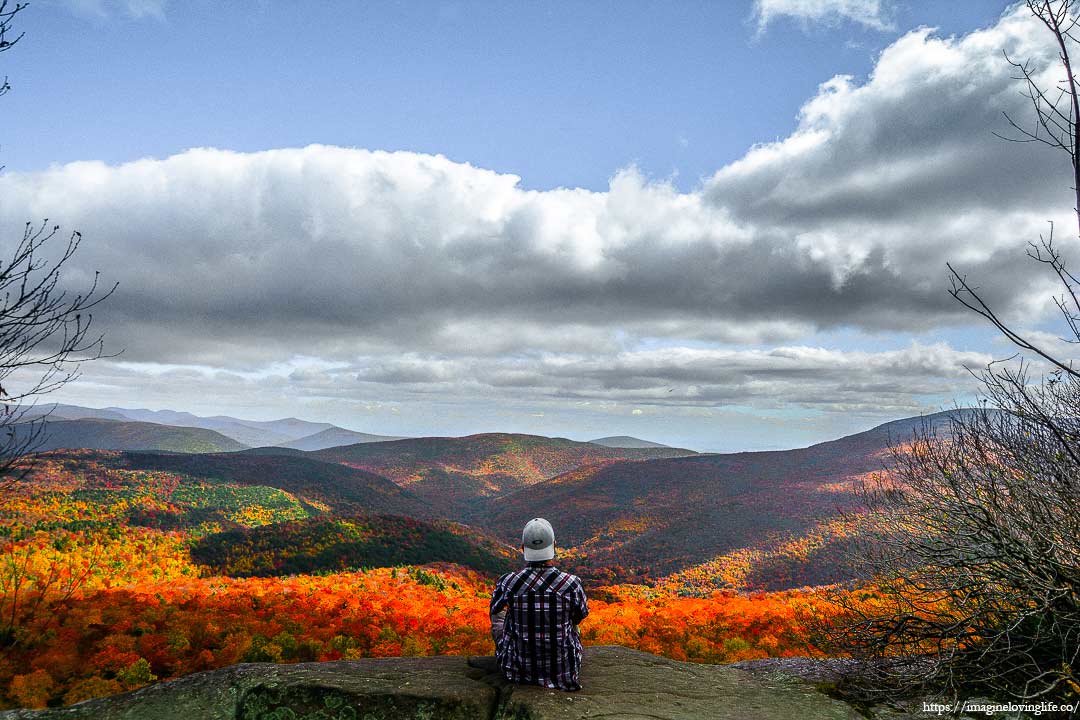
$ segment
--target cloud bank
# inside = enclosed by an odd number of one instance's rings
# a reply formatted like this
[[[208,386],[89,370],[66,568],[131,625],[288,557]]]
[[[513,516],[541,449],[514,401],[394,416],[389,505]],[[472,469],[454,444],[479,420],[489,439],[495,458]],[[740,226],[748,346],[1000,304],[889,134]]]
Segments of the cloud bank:
[[[883,52],[870,78],[832,77],[804,104],[794,133],[779,142],[759,145],[688,193],[629,168],[615,174],[606,190],[524,191],[517,177],[430,155],[321,146],[250,153],[205,149],[113,166],[90,161],[0,176],[0,226],[14,234],[28,218],[53,217],[86,237],[70,279],[76,287],[96,269],[121,286],[99,317],[113,347],[123,347],[128,369],[169,363],[238,374],[256,367],[312,396],[355,392],[357,398],[481,392],[552,399],[695,405],[802,405],[834,408],[919,406],[921,397],[948,391],[966,364],[982,364],[986,357],[929,343],[877,354],[812,348],[814,333],[844,329],[863,334],[928,332],[972,321],[946,293],[946,260],[970,275],[1004,314],[1027,319],[1045,311],[1048,279],[1023,260],[1024,245],[1055,219],[1072,228],[1066,161],[1034,147],[1005,143],[991,134],[1005,129],[1002,110],[1023,117],[1025,109],[1000,50],[1051,68],[1055,52],[1026,13],[1014,10],[990,28],[961,37],[940,37],[927,28],[906,34]],[[867,7],[856,3],[805,3],[812,8]],[[778,3],[760,4],[763,20],[780,12]],[[315,370],[295,358],[319,358]]]

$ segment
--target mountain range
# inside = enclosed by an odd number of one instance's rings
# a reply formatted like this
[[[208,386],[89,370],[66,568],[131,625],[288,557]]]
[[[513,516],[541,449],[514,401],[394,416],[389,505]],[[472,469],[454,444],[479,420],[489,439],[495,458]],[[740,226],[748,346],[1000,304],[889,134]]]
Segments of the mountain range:
[[[489,433],[456,438],[432,437],[334,447],[313,453],[313,457],[362,469],[383,475],[423,498],[442,514],[457,518],[488,500],[514,490],[533,485],[578,468],[619,461],[695,455],[694,451],[672,448],[613,448],[565,439],[519,434]]]
[[[427,532],[468,538],[448,542],[488,571],[497,564],[490,548],[501,543],[513,548],[524,521],[542,515],[554,524],[563,564],[592,582],[678,582],[705,591],[728,587],[774,589],[839,581],[857,570],[844,564],[844,551],[858,531],[859,484],[887,468],[893,448],[927,425],[942,427],[954,413],[894,421],[860,433],[795,450],[708,454],[625,438],[603,438],[621,446],[509,433],[369,441],[373,436],[328,425],[292,419],[257,423],[226,417],[200,418],[180,412],[57,407],[47,425],[51,446],[127,451],[99,456],[100,462],[195,482],[288,493],[309,518],[252,529],[234,528],[230,537],[209,538],[199,548],[208,564],[215,552],[224,553],[221,567],[233,567],[245,547],[262,557],[259,567],[323,568],[327,559],[278,556],[294,537],[331,548],[331,567],[343,567],[388,558],[423,558],[419,537]],[[246,449],[223,432],[239,424],[267,438],[272,432],[283,444]],[[347,532],[349,518],[375,516],[361,542]],[[213,424],[220,429],[160,424],[165,421]],[[452,523],[439,529],[416,530],[416,523]],[[392,549],[405,538],[411,549],[403,555]],[[80,413],[93,414],[79,419],[59,420]]]
[[[214,452],[256,448],[282,448],[311,451],[361,443],[378,443],[409,438],[360,432],[325,423],[289,418],[270,421],[254,421],[222,415],[206,417],[180,411],[137,409],[115,407],[93,408],[58,403],[43,406],[40,413],[28,413],[27,419],[47,414],[51,422],[94,420],[144,424],[157,427],[131,426],[126,433],[99,423],[71,424],[41,445],[39,450],[73,447],[125,450],[171,450],[179,452]],[[617,449],[668,449],[679,455],[693,452],[628,436],[613,436],[588,441],[592,444]],[[187,434],[175,432],[177,428],[200,428],[216,434]]]
[[[544,516],[558,529],[562,545],[585,555],[593,567],[617,567],[620,580],[650,581],[700,565],[719,564],[739,573],[743,583],[768,588],[835,582],[849,576],[853,569],[843,563],[844,551],[859,528],[851,516],[859,510],[859,487],[874,474],[887,470],[893,448],[911,439],[913,433],[927,426],[943,431],[954,411],[890,422],[866,431],[801,449],[687,456],[587,466],[560,475],[543,483],[499,496],[463,519],[498,536],[512,536],[525,517]],[[757,566],[749,570],[732,566],[752,557]]]
[[[278,446],[306,450],[315,450],[346,444],[396,440],[400,437],[377,435],[353,431],[327,423],[320,423],[291,418],[269,421],[251,421],[223,415],[207,417],[170,410],[129,409],[116,407],[92,408],[62,404],[55,404],[42,407],[52,420],[96,420],[144,423],[169,428],[199,428],[217,433],[232,442],[224,442],[218,448],[189,451],[224,451],[255,447]],[[160,449],[161,443],[174,444],[167,440],[175,434],[163,431],[165,439],[159,440],[153,437],[153,427],[140,430],[151,444],[136,447],[128,445],[108,446],[106,438],[96,444],[74,446],[116,449]],[[82,427],[83,437],[90,437],[95,429],[103,429],[102,425],[86,425]],[[56,444],[50,440],[43,449],[73,446]],[[206,436],[208,443],[212,436]]]

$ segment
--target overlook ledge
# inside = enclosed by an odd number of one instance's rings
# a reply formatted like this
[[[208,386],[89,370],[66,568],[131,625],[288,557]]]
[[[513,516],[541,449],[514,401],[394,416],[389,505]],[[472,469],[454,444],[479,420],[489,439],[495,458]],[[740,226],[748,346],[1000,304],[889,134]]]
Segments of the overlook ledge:
[[[0,720],[257,720],[394,720],[416,718],[431,720],[574,720],[580,718],[616,718],[628,720],[676,720],[706,718],[721,720],[854,720],[863,717],[850,706],[818,692],[812,684],[778,674],[760,677],[735,667],[678,662],[619,646],[586,648],[582,672],[583,691],[570,693],[504,683],[491,659],[447,656],[373,659],[281,665],[260,663],[242,664],[167,681],[126,694],[92,700],[67,707],[37,711],[13,710],[0,713]]]

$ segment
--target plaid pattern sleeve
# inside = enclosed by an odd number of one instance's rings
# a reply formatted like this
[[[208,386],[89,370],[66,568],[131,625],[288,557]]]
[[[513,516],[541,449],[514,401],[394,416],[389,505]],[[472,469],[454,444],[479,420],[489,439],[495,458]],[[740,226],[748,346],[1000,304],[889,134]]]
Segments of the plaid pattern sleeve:
[[[582,583],[578,577],[551,567],[527,567],[500,577],[491,599],[490,609],[492,614],[506,610],[502,635],[496,642],[496,658],[505,677],[512,682],[537,685],[564,690],[580,690],[579,674],[582,649],[577,624],[588,615],[588,604]]]

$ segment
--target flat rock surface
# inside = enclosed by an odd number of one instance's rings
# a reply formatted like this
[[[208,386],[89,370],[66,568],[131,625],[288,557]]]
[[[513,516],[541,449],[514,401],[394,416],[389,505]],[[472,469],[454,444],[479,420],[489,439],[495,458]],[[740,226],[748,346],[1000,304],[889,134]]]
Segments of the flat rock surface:
[[[0,713],[0,720],[98,719],[105,720],[302,720],[369,720],[421,718],[428,720],[530,720],[604,718],[663,720],[699,719],[855,720],[861,717],[851,706],[818,693],[814,686],[793,677],[780,675],[757,676],[731,666],[703,665],[678,662],[620,647],[586,648],[581,677],[583,691],[571,693],[505,683],[495,668],[492,658],[437,657],[376,659],[287,665],[243,664],[160,683],[131,693],[43,711],[16,710]]]
[[[745,720],[771,718],[787,720],[854,719],[862,717],[850,706],[821,694],[811,685],[792,678],[762,680],[732,666],[683,663],[620,647],[587,648],[581,673],[582,691],[575,693],[566,693],[535,687],[514,687],[505,706],[510,711],[521,708],[530,714],[522,716],[542,720],[593,718],[616,718],[628,720],[677,720],[699,718],[722,720]]]

